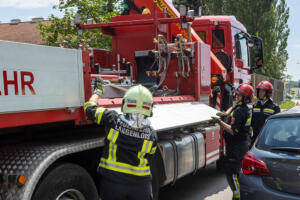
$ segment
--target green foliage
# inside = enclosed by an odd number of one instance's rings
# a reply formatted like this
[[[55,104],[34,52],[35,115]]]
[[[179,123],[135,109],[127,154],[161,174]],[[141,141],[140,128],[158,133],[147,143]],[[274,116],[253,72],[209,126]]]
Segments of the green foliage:
[[[300,79],[298,82],[294,81],[292,81],[290,82],[291,88],[295,88],[293,87],[298,88],[300,88]]]
[[[291,92],[291,96],[295,97],[296,93],[297,92],[293,91]]]
[[[289,109],[295,106],[295,102],[290,100],[286,100],[284,103],[279,106],[281,109]]]
[[[42,38],[46,43],[48,45],[55,46],[59,46],[64,40],[72,47],[76,47],[79,40],[84,39],[86,43],[91,47],[98,48],[102,48],[111,49],[111,38],[102,34],[98,29],[89,30],[85,30],[82,36],[78,36],[76,27],[71,26],[71,19],[74,19],[75,14],[79,13],[81,16],[82,23],[86,23],[87,19],[92,19],[96,23],[104,22],[108,22],[111,16],[115,16],[119,14],[120,9],[120,5],[117,0],[61,0],[59,4],[53,7],[64,13],[64,17],[62,18],[52,15],[48,19],[52,22],[48,24],[42,23],[39,24],[40,33]]]
[[[287,23],[289,16],[289,8],[287,8],[286,0],[193,0],[195,1],[187,0],[174,0],[174,5],[184,4],[197,11],[197,6],[203,6],[203,13],[206,15],[233,15],[246,27],[249,34],[257,36],[263,39],[264,45],[264,67],[260,70],[257,71],[257,73],[277,79],[283,78],[286,67],[286,62],[288,58],[288,54],[286,49],[287,45],[287,41],[290,30]]]

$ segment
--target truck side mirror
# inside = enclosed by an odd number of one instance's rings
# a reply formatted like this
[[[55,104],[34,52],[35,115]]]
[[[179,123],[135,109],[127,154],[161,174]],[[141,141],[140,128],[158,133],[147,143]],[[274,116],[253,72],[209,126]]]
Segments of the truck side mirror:
[[[252,44],[253,42],[253,47],[251,43],[249,46],[249,41],[248,44],[249,48],[250,46],[250,58],[251,68],[253,69],[257,69],[262,67],[264,62],[263,49],[263,43],[262,39],[259,38],[254,36],[251,36],[251,42]]]

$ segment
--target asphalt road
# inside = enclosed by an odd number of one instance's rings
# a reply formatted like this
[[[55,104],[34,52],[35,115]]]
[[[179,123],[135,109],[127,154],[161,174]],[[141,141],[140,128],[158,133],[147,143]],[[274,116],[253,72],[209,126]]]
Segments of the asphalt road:
[[[202,169],[195,175],[189,175],[183,178],[176,183],[172,186],[167,186],[161,189],[159,200],[232,200],[232,193],[227,183],[224,173],[216,171],[215,165],[211,165],[204,169]]]

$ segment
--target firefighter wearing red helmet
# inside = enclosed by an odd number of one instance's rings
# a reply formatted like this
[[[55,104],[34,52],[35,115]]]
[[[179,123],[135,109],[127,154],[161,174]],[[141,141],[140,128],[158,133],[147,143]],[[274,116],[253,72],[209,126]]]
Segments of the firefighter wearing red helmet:
[[[266,120],[269,116],[280,112],[280,109],[278,105],[274,103],[272,99],[271,100],[273,90],[273,86],[270,82],[265,80],[266,81],[262,81],[257,85],[256,89],[258,101],[253,105],[253,111],[251,126],[253,130],[253,135],[251,139],[251,147],[259,134],[260,131]]]
[[[248,150],[249,145],[248,140],[250,134],[251,116],[251,110],[248,106],[252,101],[254,90],[251,85],[247,84],[242,84],[235,90],[236,94],[236,106],[232,110],[231,114],[227,118],[225,122],[216,117],[212,117],[214,121],[219,123],[220,126],[224,129],[224,133],[223,133],[226,144],[225,167],[226,177],[229,184],[233,192],[233,200],[240,200],[240,191],[238,178],[242,163],[242,160]]]

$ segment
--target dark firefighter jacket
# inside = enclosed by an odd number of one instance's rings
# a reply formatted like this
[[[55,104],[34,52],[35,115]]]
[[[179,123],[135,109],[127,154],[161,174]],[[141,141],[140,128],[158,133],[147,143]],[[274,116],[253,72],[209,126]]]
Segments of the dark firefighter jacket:
[[[231,143],[237,144],[241,142],[245,142],[247,141],[250,134],[251,116],[251,109],[249,109],[247,105],[240,102],[233,108],[233,110],[231,114],[226,120],[227,123],[230,124],[233,131],[233,135],[232,135],[225,131],[224,136],[226,143]]]
[[[251,126],[253,129],[253,133],[255,137],[258,135],[267,118],[271,115],[275,114],[280,112],[280,109],[278,105],[274,103],[270,98],[263,106],[260,100],[253,105],[253,112],[252,117]]]
[[[89,119],[95,122],[99,125],[104,125],[106,134],[105,140],[105,144],[98,170],[101,175],[113,181],[125,183],[137,183],[145,181],[150,181],[152,180],[149,163],[152,156],[155,152],[157,147],[156,143],[157,139],[156,133],[150,126],[138,129],[132,127],[128,125],[120,119],[119,114],[115,111],[109,110],[102,107],[97,107],[95,102],[90,101],[85,103],[84,108],[86,114]]]

